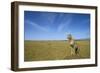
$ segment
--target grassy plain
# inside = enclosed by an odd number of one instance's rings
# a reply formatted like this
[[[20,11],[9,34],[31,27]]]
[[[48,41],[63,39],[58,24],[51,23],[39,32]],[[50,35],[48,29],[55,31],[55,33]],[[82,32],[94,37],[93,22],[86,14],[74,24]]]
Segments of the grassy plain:
[[[71,55],[71,48],[66,40],[63,40],[59,41],[61,40],[55,41],[51,40],[53,41],[33,41],[25,40],[24,43],[24,61],[36,61],[51,60],[60,60],[75,59],[83,59],[90,58],[90,40],[76,40],[77,43],[80,49],[80,51],[79,55]]]

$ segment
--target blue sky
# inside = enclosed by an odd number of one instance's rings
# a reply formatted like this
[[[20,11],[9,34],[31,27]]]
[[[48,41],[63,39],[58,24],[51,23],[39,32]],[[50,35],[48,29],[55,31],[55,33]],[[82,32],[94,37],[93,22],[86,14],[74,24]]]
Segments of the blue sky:
[[[68,13],[52,12],[47,12],[31,11],[24,11],[24,39],[27,40],[66,40],[68,34],[72,34],[72,36],[76,39],[85,39],[90,38],[90,14],[86,14],[72,13]]]

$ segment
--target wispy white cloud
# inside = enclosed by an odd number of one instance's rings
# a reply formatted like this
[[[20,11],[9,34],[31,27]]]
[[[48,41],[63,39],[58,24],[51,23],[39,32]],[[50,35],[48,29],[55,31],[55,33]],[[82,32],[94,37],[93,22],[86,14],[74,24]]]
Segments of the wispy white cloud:
[[[49,23],[51,25],[54,23],[56,18],[57,14],[53,13],[41,13],[41,15],[40,16],[44,18],[42,19],[45,23]]]
[[[31,25],[39,30],[46,32],[48,32],[48,29],[42,26],[41,26],[38,24],[34,22],[27,20],[26,19],[26,23],[30,24]]]
[[[63,23],[59,24],[57,31],[60,32],[64,29],[65,26],[67,30],[67,28],[68,28],[72,20],[71,18],[69,19],[67,19],[66,22],[61,22]]]

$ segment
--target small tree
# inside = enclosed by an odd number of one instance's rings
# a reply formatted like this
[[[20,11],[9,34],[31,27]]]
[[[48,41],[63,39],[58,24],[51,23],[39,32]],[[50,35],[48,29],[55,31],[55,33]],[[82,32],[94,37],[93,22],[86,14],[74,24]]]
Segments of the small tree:
[[[70,34],[69,33],[67,39],[70,40],[72,40],[72,35]]]
[[[72,47],[71,52],[72,55],[75,51],[75,54],[78,54],[79,52],[79,48],[77,44],[73,38],[71,34],[69,34],[67,38],[68,40],[68,44],[69,42],[71,49]]]
[[[68,40],[68,44],[73,48],[74,48],[75,42],[71,34],[69,34],[67,38]]]

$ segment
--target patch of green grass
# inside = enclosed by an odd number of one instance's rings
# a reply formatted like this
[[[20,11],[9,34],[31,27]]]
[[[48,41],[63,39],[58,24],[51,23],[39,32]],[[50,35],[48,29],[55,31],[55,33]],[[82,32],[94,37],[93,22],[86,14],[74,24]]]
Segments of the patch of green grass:
[[[67,41],[31,41],[25,40],[24,43],[24,60],[27,61],[34,61],[49,60],[57,60],[72,59],[79,59],[90,58],[90,45],[89,40],[81,40],[77,41],[79,40],[76,41],[80,49],[80,52],[78,56],[76,55],[72,56],[71,53],[71,48],[68,43]]]

